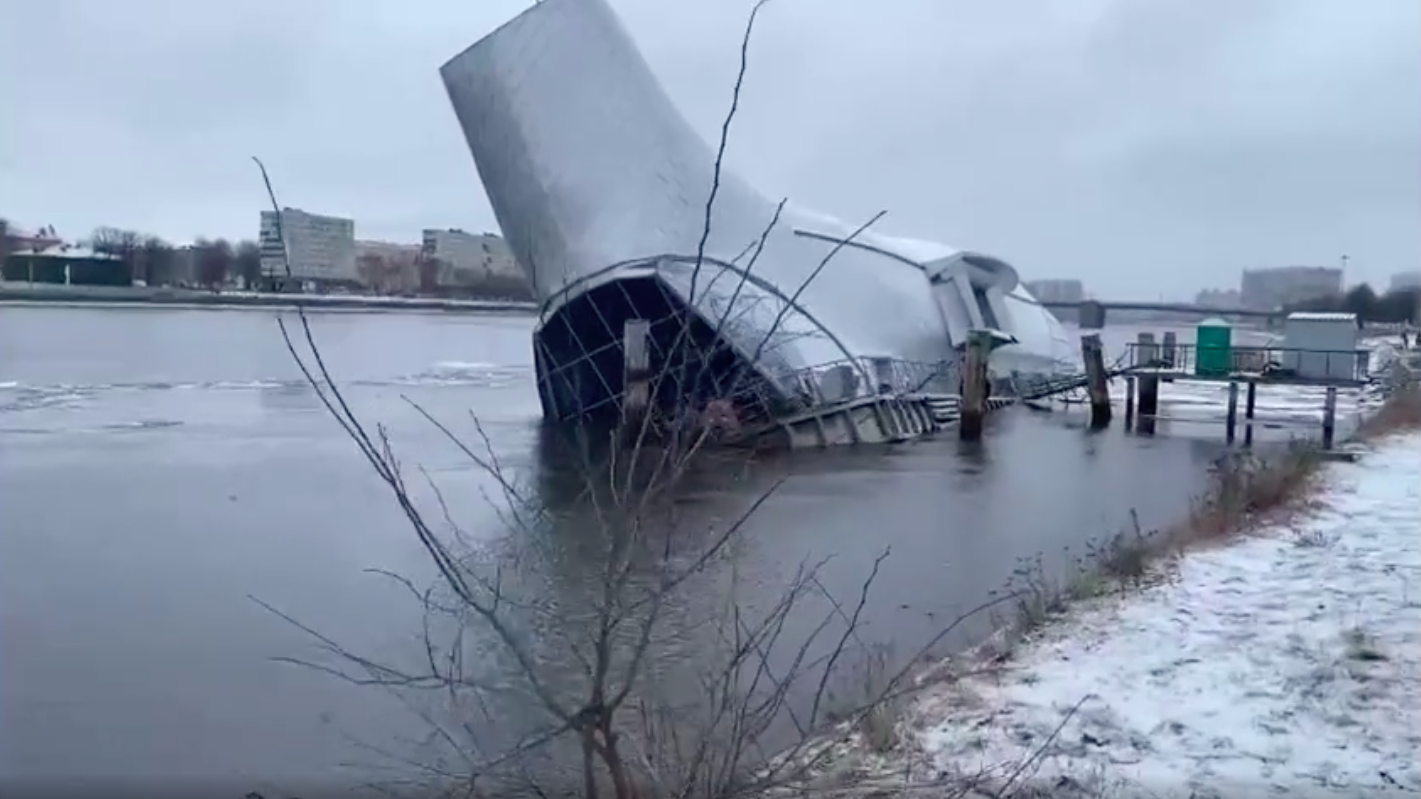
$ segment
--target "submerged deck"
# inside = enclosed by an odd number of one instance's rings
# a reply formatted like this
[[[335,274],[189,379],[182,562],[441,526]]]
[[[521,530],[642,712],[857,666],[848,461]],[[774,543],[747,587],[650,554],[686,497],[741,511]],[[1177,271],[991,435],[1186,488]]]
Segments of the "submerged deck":
[[[741,440],[745,443],[794,449],[823,448],[844,445],[898,443],[926,437],[950,427],[960,420],[960,396],[947,394],[913,393],[907,394],[860,397],[787,416],[751,431]],[[994,411],[1013,405],[1018,401],[1010,396],[987,399],[987,411]]]

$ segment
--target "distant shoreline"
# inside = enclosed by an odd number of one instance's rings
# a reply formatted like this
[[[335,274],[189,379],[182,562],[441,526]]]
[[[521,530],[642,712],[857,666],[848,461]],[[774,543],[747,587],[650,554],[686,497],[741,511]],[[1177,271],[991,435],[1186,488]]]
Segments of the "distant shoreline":
[[[473,313],[504,312],[535,313],[539,307],[535,302],[512,300],[463,300],[432,298],[401,298],[348,295],[317,295],[244,292],[214,292],[179,289],[128,288],[96,286],[43,286],[9,283],[0,287],[0,306],[27,307],[153,307],[175,309],[270,309],[293,308],[299,305],[314,311],[431,311]]]

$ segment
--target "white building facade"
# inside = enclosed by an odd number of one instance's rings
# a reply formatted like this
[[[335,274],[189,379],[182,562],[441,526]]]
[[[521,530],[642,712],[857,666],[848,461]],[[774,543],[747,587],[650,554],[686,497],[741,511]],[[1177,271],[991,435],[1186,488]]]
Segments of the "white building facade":
[[[1344,275],[1341,269],[1329,267],[1292,266],[1260,269],[1245,269],[1241,275],[1240,300],[1245,307],[1262,310],[1272,310],[1312,300],[1342,295]]]
[[[456,229],[425,229],[422,234],[422,254],[437,261],[440,266],[436,281],[441,285],[469,285],[493,278],[520,279],[525,275],[502,237],[490,233],[472,234]]]
[[[1412,289],[1421,287],[1421,270],[1410,270],[1412,271],[1402,272],[1392,275],[1389,282],[1388,291],[1398,291]]]
[[[287,277],[286,264],[283,258],[283,234],[292,277],[297,280],[348,283],[358,282],[354,221],[348,218],[320,215],[286,207],[281,212],[279,227],[276,211],[261,211],[259,241],[263,277],[278,279]]]

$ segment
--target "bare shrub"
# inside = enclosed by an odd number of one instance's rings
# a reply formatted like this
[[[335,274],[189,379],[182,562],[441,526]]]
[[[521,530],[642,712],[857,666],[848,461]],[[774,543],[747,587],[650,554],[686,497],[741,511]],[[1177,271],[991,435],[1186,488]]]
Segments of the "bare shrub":
[[[1389,395],[1381,408],[1362,422],[1357,431],[1357,437],[1364,441],[1375,440],[1396,432],[1421,428],[1421,389],[1411,368],[1407,364],[1399,363],[1393,366],[1394,384]]]
[[[1365,629],[1359,626],[1348,629],[1344,635],[1344,642],[1347,659],[1368,662],[1385,661],[1389,658],[1375,637]]]
[[[1101,544],[1088,544],[1087,551],[1099,574],[1108,580],[1114,581],[1122,587],[1140,587],[1149,575],[1151,560],[1156,553],[1154,549],[1159,531],[1146,532],[1142,529],[1137,511],[1132,508],[1130,512],[1130,527],[1117,533]]]
[[[1324,548],[1333,544],[1336,539],[1323,530],[1317,529],[1294,530],[1292,540],[1295,545],[1301,548]]]
[[[1267,457],[1251,452],[1231,452],[1215,461],[1210,472],[1210,486],[1194,502],[1186,522],[1171,529],[1171,544],[1181,547],[1218,539],[1250,530],[1267,521],[1276,521],[1292,512],[1304,509],[1310,489],[1323,461],[1320,450],[1310,442],[1294,442],[1277,455]]]
[[[1060,580],[1053,577],[1045,567],[1043,556],[1039,554],[1034,556],[1018,558],[1002,594],[1010,599],[1005,606],[1010,615],[1003,616],[1000,612],[993,612],[993,623],[1008,648],[1013,641],[1029,635],[1066,611],[1069,592]],[[999,652],[1000,657],[1008,652]]]
[[[431,476],[419,473],[436,499],[443,524],[433,523],[409,491],[408,474],[383,426],[370,429],[353,413],[324,362],[299,299],[296,332],[278,318],[284,343],[315,394],[384,484],[439,575],[435,585],[421,588],[405,576],[385,573],[423,610],[422,656],[412,663],[385,662],[354,651],[268,605],[262,606],[308,634],[322,653],[321,659],[282,659],[350,682],[429,698],[436,708],[418,707],[437,755],[403,763],[415,775],[394,788],[471,796],[607,796],[617,799],[727,797],[800,790],[817,782],[849,741],[862,740],[873,751],[897,747],[896,708],[917,687],[908,673],[965,619],[1016,596],[997,597],[948,624],[894,672],[886,652],[867,651],[859,636],[863,612],[887,552],[874,561],[853,604],[835,598],[818,578],[823,562],[804,562],[774,597],[750,603],[739,589],[738,544],[746,524],[780,486],[771,485],[726,523],[708,531],[684,522],[676,494],[703,454],[710,432],[695,424],[660,428],[650,412],[614,431],[577,428],[566,437],[578,463],[580,497],[591,522],[575,532],[593,564],[576,590],[529,581],[529,563],[478,560],[463,544],[469,540]],[[495,482],[502,521],[538,540],[545,526],[557,523],[499,459],[473,413],[474,443],[409,399],[405,400],[467,460]],[[691,289],[694,299],[729,129],[745,72],[748,47],[760,0],[746,24],[734,96],[724,124]],[[710,354],[683,352],[693,320],[687,314],[654,385],[709,366]],[[837,252],[882,214],[836,245],[793,295],[797,297]],[[776,210],[739,279],[743,285],[779,216]],[[754,351],[757,359],[775,337],[784,309]],[[258,161],[272,208],[280,207],[265,168]],[[664,653],[689,647],[692,656],[670,664]],[[803,636],[790,632],[797,620],[809,625]],[[719,325],[733,324],[730,302]]]
[[[884,697],[882,701],[874,701],[884,685],[891,681],[892,651],[887,646],[867,647],[835,680],[836,685],[825,694],[828,711],[825,717],[832,722],[851,722],[857,725],[857,731],[868,748],[875,753],[883,754],[893,750],[901,743],[898,727],[901,717],[903,695]],[[868,708],[865,712],[854,715],[860,708]]]

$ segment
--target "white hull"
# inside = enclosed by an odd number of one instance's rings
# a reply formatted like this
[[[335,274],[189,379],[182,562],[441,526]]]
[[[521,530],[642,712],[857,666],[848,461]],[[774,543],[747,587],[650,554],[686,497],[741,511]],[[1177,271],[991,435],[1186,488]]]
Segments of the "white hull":
[[[1014,268],[994,258],[933,243],[863,234],[847,245],[811,280],[826,255],[852,232],[851,225],[807,210],[789,206],[766,236],[776,204],[736,174],[723,171],[702,261],[696,267],[715,155],[678,112],[605,0],[544,0],[443,65],[440,72],[503,233],[544,305],[545,316],[535,337],[545,412],[559,416],[582,411],[600,395],[618,393],[617,358],[597,355],[617,343],[621,319],[654,318],[687,307],[720,331],[720,339],[759,376],[758,389],[784,401],[805,394],[806,374],[845,364],[860,378],[838,386],[852,392],[923,390],[922,381],[956,358],[954,347],[970,328],[993,327],[1019,340],[994,354],[993,370],[1047,373],[1078,369],[1076,349],[1060,324],[1021,287]],[[744,266],[763,235],[763,249],[746,279]],[[812,376],[808,394],[823,394]]]

